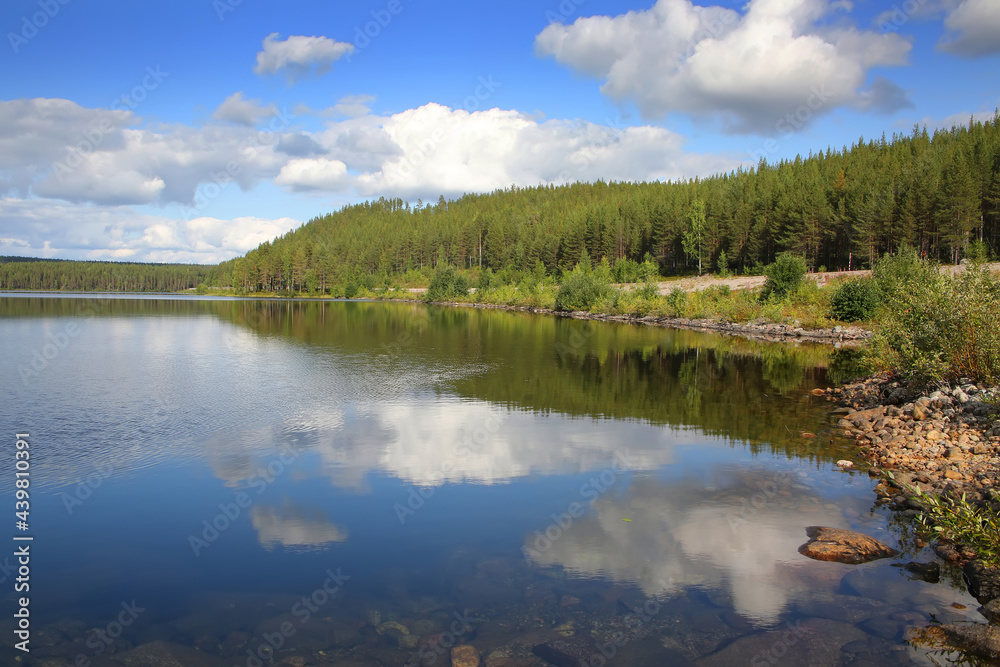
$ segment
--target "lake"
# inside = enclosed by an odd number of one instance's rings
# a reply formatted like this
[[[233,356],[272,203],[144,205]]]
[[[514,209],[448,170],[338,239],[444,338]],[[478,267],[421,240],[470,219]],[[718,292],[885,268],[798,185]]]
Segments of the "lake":
[[[831,347],[771,344],[709,334],[491,310],[397,303],[0,294],[5,472],[0,473],[0,502],[10,510],[8,536],[34,538],[13,542],[0,566],[8,628],[23,596],[30,594],[30,654],[16,649],[17,635],[5,631],[0,662],[13,665],[450,665],[450,646],[468,643],[490,667],[542,665],[534,646],[591,645],[587,665],[933,665],[937,657],[907,645],[904,630],[936,620],[978,619],[977,604],[954,577],[935,584],[909,579],[898,564],[933,556],[908,546],[907,531],[874,504],[873,481],[863,472],[839,470],[836,460],[856,457],[849,445],[830,434],[832,404],[809,393],[838,379]],[[905,551],[901,557],[858,566],[812,561],[797,552],[812,524],[857,529]],[[16,434],[30,447],[30,513],[25,530],[15,527]],[[16,592],[16,547],[30,544],[30,593]]]

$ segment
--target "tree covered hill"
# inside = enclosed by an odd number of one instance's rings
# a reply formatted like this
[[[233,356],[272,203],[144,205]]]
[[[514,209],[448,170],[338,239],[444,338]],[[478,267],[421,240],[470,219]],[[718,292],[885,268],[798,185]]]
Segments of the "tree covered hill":
[[[916,126],[910,134],[857,142],[849,147],[740,170],[708,178],[664,183],[577,183],[561,186],[517,187],[414,207],[399,199],[382,199],[349,206],[310,222],[233,260],[210,266],[0,259],[0,289],[47,289],[125,291],[177,291],[204,283],[241,292],[329,292],[334,285],[387,285],[404,280],[426,282],[432,269],[442,265],[502,272],[514,284],[527,272],[555,274],[574,267],[585,253],[596,261],[606,258],[618,280],[636,279],[639,261],[653,259],[663,275],[692,272],[700,266],[757,272],[784,250],[804,256],[810,269],[862,268],[906,243],[932,259],[953,263],[972,251],[1000,256],[1000,112],[993,119],[929,133]]]
[[[211,275],[212,283],[245,291],[326,291],[331,284],[391,282],[404,272],[442,265],[527,272],[540,262],[550,275],[574,267],[585,250],[591,258],[607,258],[612,267],[622,261],[639,262],[648,254],[658,263],[664,275],[687,272],[699,264],[716,267],[722,254],[731,268],[750,270],[773,261],[777,253],[788,250],[804,256],[810,268],[860,268],[905,243],[936,260],[957,263],[975,241],[1000,253],[1000,112],[993,119],[933,133],[915,127],[911,134],[854,143],[851,147],[740,170],[710,178],[666,183],[595,183],[508,189],[412,207],[398,199],[367,201],[315,219],[237,259],[222,263]]]

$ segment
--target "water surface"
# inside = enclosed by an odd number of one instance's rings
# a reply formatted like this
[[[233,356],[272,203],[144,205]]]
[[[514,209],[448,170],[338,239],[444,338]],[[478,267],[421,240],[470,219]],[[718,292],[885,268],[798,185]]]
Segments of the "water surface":
[[[136,661],[143,650],[190,650],[180,662],[204,664],[448,665],[444,643],[471,643],[484,657],[529,656],[532,645],[576,632],[589,635],[619,664],[933,664],[903,641],[904,628],[937,619],[974,618],[975,602],[958,587],[907,580],[890,560],[859,566],[812,562],[796,553],[810,524],[855,528],[897,546],[899,537],[874,504],[868,475],[841,471],[833,463],[853,452],[828,434],[831,406],[808,392],[828,383],[829,348],[768,344],[698,333],[496,311],[389,303],[0,295],[4,390],[0,413],[10,453],[16,432],[31,433],[32,653],[20,655],[9,632],[0,651],[4,664],[71,664],[75,659]],[[13,508],[13,466],[0,480],[0,503]],[[15,606],[11,576],[5,576],[5,605]]]

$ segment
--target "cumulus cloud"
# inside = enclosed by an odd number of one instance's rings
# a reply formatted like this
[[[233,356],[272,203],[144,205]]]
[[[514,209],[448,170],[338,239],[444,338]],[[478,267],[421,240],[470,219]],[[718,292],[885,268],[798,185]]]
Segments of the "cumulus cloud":
[[[266,117],[275,115],[278,111],[274,105],[263,106],[260,100],[246,100],[241,90],[228,97],[216,110],[213,114],[213,118],[251,127],[256,126],[260,120]]]
[[[273,33],[264,39],[262,49],[257,55],[257,61],[253,71],[259,75],[274,74],[285,69],[291,76],[296,77],[307,73],[314,68],[317,74],[321,75],[329,71],[334,62],[344,56],[353,52],[354,46],[349,43],[336,41],[326,37],[316,36],[291,36],[282,40],[278,33]]]
[[[782,119],[806,106],[810,119],[840,106],[862,103],[867,73],[874,67],[906,64],[911,44],[898,35],[864,31],[838,24],[837,28],[827,26],[830,13],[849,9],[851,5],[823,0],[750,0],[743,14],[721,7],[701,7],[687,0],[659,0],[653,8],[613,17],[599,16],[578,19],[571,25],[553,23],[536,36],[536,51],[585,74],[604,80],[601,92],[618,101],[633,100],[644,117],[657,119],[673,111],[721,118],[727,130],[739,132],[773,132]]]
[[[325,191],[336,191],[344,188],[349,182],[346,165],[339,160],[333,160],[325,158],[315,158],[313,159],[293,159],[283,167],[275,180],[276,184],[290,186],[293,190],[302,191],[316,190]]]
[[[239,217],[232,219],[201,217],[188,220],[139,213],[128,207],[100,207],[54,200],[5,198],[0,200],[0,255],[9,254],[77,259],[111,259],[159,262],[216,263],[243,253],[300,225],[300,221],[290,218],[269,219],[256,217]]]
[[[516,111],[496,109],[471,112],[430,104],[382,119],[374,136],[383,136],[384,147],[397,146],[398,156],[388,158],[379,169],[357,175],[356,186],[362,194],[387,193],[403,197],[489,191],[514,185],[560,184],[574,181],[613,180],[653,180],[706,174],[728,169],[736,162],[723,157],[684,153],[682,137],[660,127],[613,128],[583,121],[538,121]]]
[[[176,227],[210,219],[211,206],[227,192],[248,191],[270,182],[289,191],[335,195],[343,200],[380,196],[433,199],[510,187],[598,180],[643,181],[689,177],[727,171],[740,163],[737,156],[686,153],[681,135],[652,126],[619,128],[583,121],[543,120],[512,110],[494,109],[472,112],[431,104],[388,116],[373,114],[328,116],[320,130],[306,131],[295,125],[295,117],[277,108],[265,124],[259,114],[270,109],[237,93],[221,105],[214,115],[231,122],[194,126],[183,124],[147,124],[130,113],[82,107],[66,100],[19,100],[0,103],[0,196],[46,212],[56,211],[60,224],[75,224],[69,211],[87,211],[86,220],[99,211],[115,221],[105,232],[95,226],[78,245],[66,244],[66,229],[51,232],[69,258],[92,251],[101,256],[209,261],[228,258],[247,249],[242,243],[217,241],[202,247],[188,242],[198,231]],[[130,206],[163,206],[165,229],[146,224],[119,238],[112,236]],[[258,239],[255,244],[288,230],[262,223],[271,236]],[[168,244],[176,242],[175,255],[168,255]],[[13,230],[5,238],[24,238]]]
[[[993,0],[961,0],[963,1],[947,13],[944,23],[947,32],[938,45],[940,49],[960,56],[971,58],[1000,53],[1000,4]]]

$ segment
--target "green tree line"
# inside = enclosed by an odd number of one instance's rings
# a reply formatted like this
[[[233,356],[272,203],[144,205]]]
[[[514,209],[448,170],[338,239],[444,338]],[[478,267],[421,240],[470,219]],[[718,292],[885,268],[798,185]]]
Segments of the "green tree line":
[[[1000,253],[1000,113],[991,119],[928,134],[926,128],[869,141],[769,164],[763,159],[757,166],[709,178],[662,183],[579,183],[563,186],[517,187],[411,207],[400,199],[381,199],[350,206],[315,219],[241,257],[221,264],[211,275],[212,284],[248,292],[327,291],[331,285],[358,282],[372,286],[406,274],[445,265],[466,269],[531,272],[539,262],[550,276],[574,267],[585,252],[596,261],[606,257],[612,267],[637,264],[649,256],[664,275],[695,271],[700,265],[756,272],[786,250],[805,257],[809,269],[863,268],[903,245],[914,247],[929,259],[955,263],[965,256],[974,240]]]
[[[130,292],[175,292],[193,288],[205,281],[214,267],[201,265],[52,260],[12,257],[0,257],[0,289],[13,290],[44,290]]]

